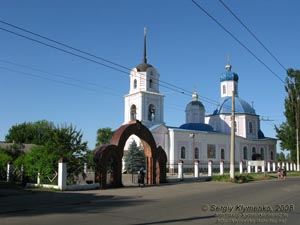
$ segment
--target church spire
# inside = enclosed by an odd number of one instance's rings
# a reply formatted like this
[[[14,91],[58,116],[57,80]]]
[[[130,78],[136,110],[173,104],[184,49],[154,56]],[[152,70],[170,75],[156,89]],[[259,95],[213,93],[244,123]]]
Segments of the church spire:
[[[146,27],[144,27],[144,50],[143,63],[147,63],[146,48]]]

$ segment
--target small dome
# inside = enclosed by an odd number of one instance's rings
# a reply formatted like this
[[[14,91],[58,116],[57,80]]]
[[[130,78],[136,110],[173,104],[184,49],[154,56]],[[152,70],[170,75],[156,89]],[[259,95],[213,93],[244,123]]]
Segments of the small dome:
[[[221,80],[221,82],[224,81],[234,81],[238,82],[239,77],[237,76],[239,75],[231,71],[232,66],[229,64],[228,63],[225,67],[226,71],[221,74],[220,82]]]
[[[186,107],[186,111],[188,111],[196,107],[198,108],[196,109],[203,110],[204,110],[204,106],[201,102],[197,100],[198,101],[192,101],[188,103]]]
[[[188,103],[186,107],[186,111],[192,110],[195,109],[196,106],[196,109],[200,110],[204,110],[204,105],[198,100],[198,96],[197,92],[194,92],[192,96],[192,101]]]
[[[224,81],[235,81],[237,82],[239,78],[237,74],[229,70],[224,72],[221,74],[220,80],[221,82]]]
[[[191,101],[187,104],[185,109],[186,117],[186,123],[203,123],[204,121],[205,112],[205,108],[203,104],[198,100],[198,96],[197,92],[194,92],[192,96],[192,101]]]
[[[142,63],[140,64],[136,67],[138,72],[146,72],[148,68],[154,67],[153,66],[147,63]]]
[[[245,114],[249,114],[256,115],[256,113],[253,107],[248,103],[240,98],[236,96],[235,97],[235,113]],[[229,96],[223,98],[221,103],[218,109],[215,110],[214,114],[230,114],[232,110],[232,100],[231,96]]]
[[[203,131],[211,131],[211,132],[213,131],[213,127],[207,124],[201,123],[187,123],[182,125],[178,128],[188,130]]]

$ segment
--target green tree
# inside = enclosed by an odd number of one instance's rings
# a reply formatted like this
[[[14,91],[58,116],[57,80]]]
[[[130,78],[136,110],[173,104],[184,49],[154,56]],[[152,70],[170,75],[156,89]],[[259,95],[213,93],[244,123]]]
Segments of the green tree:
[[[279,153],[277,153],[277,160],[281,161],[285,161],[286,159],[284,153],[282,151]]]
[[[5,153],[9,155],[10,156],[12,161],[14,161],[19,157],[25,154],[24,151],[24,146],[23,144],[19,144],[13,143],[14,144],[10,145],[3,149]]]
[[[96,147],[101,146],[107,144],[109,144],[112,137],[114,133],[111,128],[102,128],[97,130]]]
[[[6,167],[8,162],[12,161],[12,157],[8,154],[7,154],[5,149],[1,148],[0,149],[0,171],[3,170],[5,170]]]
[[[23,162],[25,166],[25,175],[29,177],[31,181],[35,181],[38,174],[39,172],[40,176],[41,182],[45,182],[46,181],[48,176],[50,177],[56,170],[57,172],[57,165],[58,157],[56,153],[52,151],[50,151],[47,147],[43,146],[34,146],[31,150],[25,157]]]
[[[52,135],[53,130],[55,130],[55,127],[53,123],[45,120],[41,120],[43,121],[38,121],[34,123],[30,122],[26,122],[16,125],[12,126],[9,130],[8,134],[6,135],[5,140],[7,142],[16,143],[29,144],[44,145],[49,139]]]
[[[134,173],[138,172],[141,167],[145,168],[145,156],[144,152],[141,148],[137,146],[137,144],[133,139],[133,142],[129,145],[129,149],[128,150],[125,154],[125,168],[128,173]]]
[[[17,143],[23,143],[36,144],[36,146],[28,153],[24,156],[20,155],[18,157],[14,157],[18,154],[17,148],[12,145],[10,152],[16,161],[17,165],[25,164],[25,173],[33,180],[39,172],[42,180],[51,175],[55,171],[57,171],[57,162],[62,157],[68,161],[68,171],[78,171],[78,168],[82,167],[87,150],[87,142],[82,141],[83,134],[71,125],[54,126],[53,123],[46,121],[39,121],[34,123],[22,123],[22,124],[13,126],[9,131],[9,133],[6,137],[6,141],[14,141]]]
[[[283,122],[279,127],[275,126],[275,129],[277,133],[277,138],[281,141],[280,146],[282,150],[291,150],[291,159],[296,161],[296,130],[300,128],[300,119],[299,121],[300,111],[300,70],[288,69],[287,74],[285,89],[287,95],[285,99],[285,110],[284,114],[286,118],[286,122]]]

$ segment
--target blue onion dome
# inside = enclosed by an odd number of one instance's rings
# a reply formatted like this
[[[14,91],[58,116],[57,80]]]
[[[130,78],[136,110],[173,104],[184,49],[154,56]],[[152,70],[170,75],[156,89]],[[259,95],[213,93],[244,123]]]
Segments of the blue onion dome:
[[[256,115],[256,113],[253,107],[248,103],[242,99],[236,96],[235,97],[235,113],[240,114],[249,114]],[[231,96],[227,96],[227,97],[222,98],[221,103],[217,110],[215,110],[214,114],[230,114],[232,110],[232,98]]]
[[[178,128],[187,130],[202,131],[211,132],[213,131],[213,127],[207,124],[201,123],[187,123],[182,125]]]
[[[239,76],[238,78],[238,74],[231,71],[232,66],[229,64],[228,63],[225,67],[226,71],[221,74],[220,80],[221,82],[226,81],[234,81],[238,82]]]

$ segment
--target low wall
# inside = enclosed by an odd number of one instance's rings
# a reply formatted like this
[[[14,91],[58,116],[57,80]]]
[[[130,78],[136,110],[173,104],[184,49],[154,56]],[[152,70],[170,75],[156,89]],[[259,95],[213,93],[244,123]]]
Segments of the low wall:
[[[99,183],[92,183],[94,184],[77,185],[67,185],[66,189],[65,190],[75,191],[76,190],[91,190],[96,189],[100,187]],[[42,184],[38,184],[28,183],[27,182],[26,187],[39,187],[60,190],[59,186],[57,185]]]

